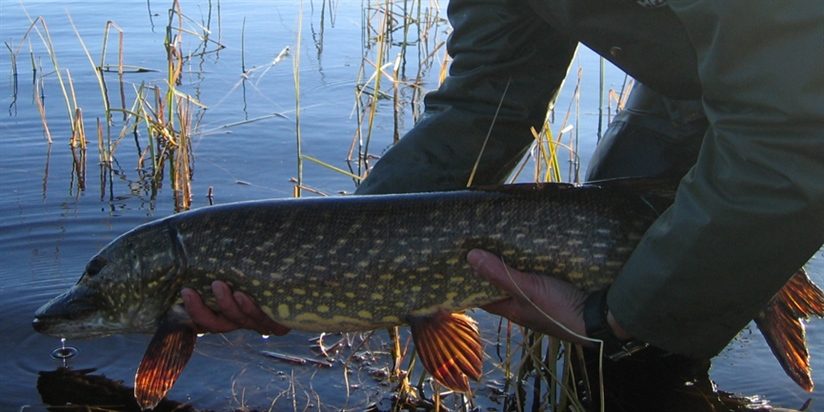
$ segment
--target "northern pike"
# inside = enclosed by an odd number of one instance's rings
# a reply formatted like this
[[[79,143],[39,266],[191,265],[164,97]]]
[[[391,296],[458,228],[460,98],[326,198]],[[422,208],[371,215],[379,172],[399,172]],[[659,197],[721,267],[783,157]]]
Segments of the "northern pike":
[[[190,357],[196,340],[194,329],[181,307],[180,289],[189,286],[208,298],[213,280],[225,280],[232,288],[249,294],[272,319],[293,329],[314,332],[342,332],[363,331],[408,324],[424,368],[446,387],[465,392],[469,389],[468,379],[478,380],[482,372],[482,349],[478,328],[462,311],[505,298],[503,293],[475,274],[464,258],[473,247],[493,251],[518,270],[559,277],[588,292],[609,286],[651,223],[671,204],[674,192],[638,180],[621,180],[588,185],[525,184],[437,193],[270,200],[235,203],[189,211],[144,224],[115,239],[90,260],[77,284],[36,311],[33,327],[41,333],[67,338],[88,338],[127,333],[155,333],[136,375],[135,396],[143,408],[153,407],[171,387]],[[800,271],[760,316],[759,324],[784,369],[803,389],[812,390],[804,327],[798,319],[813,315],[824,316],[824,294]],[[206,302],[216,309],[213,297]]]

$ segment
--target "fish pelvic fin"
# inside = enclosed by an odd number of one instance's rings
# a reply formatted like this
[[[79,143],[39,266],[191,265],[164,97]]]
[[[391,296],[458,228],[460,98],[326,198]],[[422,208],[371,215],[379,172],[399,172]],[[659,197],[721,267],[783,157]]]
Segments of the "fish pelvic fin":
[[[470,393],[468,378],[478,382],[482,374],[483,360],[483,354],[480,335],[475,321],[466,314],[439,312],[436,315],[412,317],[409,321],[416,350],[426,370],[440,383],[448,388],[458,392]]]
[[[771,350],[789,377],[802,388],[809,392],[813,392],[814,384],[811,374],[810,357],[807,345],[803,320],[807,320],[810,316],[824,317],[824,292],[810,280],[803,268],[798,270],[790,280],[755,319],[756,323],[764,336]]]
[[[197,333],[191,321],[174,313],[176,308],[172,308],[161,322],[146,351],[136,373],[134,395],[140,407],[145,410],[154,408],[163,398],[172,387],[192,355],[197,338]]]

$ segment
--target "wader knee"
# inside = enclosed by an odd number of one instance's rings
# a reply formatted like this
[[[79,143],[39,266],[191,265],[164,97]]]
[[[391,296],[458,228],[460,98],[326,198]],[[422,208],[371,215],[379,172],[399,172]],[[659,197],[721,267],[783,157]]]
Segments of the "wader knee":
[[[586,177],[587,181],[624,177],[661,177],[680,179],[695,163],[708,124],[703,112],[700,100],[675,100],[667,98],[638,82],[631,93],[626,108],[617,114],[599,143],[590,162]]]

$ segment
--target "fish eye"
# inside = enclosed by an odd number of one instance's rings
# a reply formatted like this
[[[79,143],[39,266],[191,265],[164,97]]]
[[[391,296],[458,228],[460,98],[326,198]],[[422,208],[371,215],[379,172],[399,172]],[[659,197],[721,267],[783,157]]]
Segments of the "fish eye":
[[[92,259],[87,265],[85,271],[88,276],[93,276],[100,272],[107,263],[107,262],[104,258],[97,256]]]

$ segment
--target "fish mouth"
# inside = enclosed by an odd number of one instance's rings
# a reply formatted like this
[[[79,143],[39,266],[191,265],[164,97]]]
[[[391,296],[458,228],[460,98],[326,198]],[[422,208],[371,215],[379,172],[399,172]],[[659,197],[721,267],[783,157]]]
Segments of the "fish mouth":
[[[105,334],[94,328],[94,324],[99,324],[99,309],[93,298],[97,292],[85,286],[76,285],[40,307],[35,313],[35,318],[32,323],[34,330],[40,333],[53,336],[67,338],[97,337]]]

